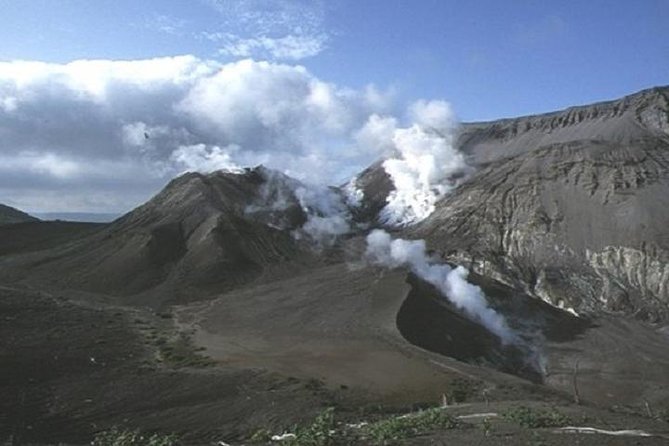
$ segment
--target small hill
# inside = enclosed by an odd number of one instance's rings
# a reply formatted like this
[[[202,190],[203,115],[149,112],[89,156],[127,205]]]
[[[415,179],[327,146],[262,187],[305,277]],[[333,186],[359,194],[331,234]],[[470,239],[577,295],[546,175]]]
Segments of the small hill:
[[[38,219],[26,213],[14,208],[1,204],[0,205],[0,225],[27,222],[34,221],[38,221]]]
[[[226,291],[260,278],[268,281],[319,263],[309,248],[291,235],[292,230],[298,228],[307,220],[293,192],[298,182],[261,166],[237,173],[219,171],[210,174],[188,173],[173,180],[152,199],[92,236],[61,248],[48,259],[38,259],[30,269],[35,278],[64,287],[126,297],[130,301],[152,305],[189,301],[208,294]]]

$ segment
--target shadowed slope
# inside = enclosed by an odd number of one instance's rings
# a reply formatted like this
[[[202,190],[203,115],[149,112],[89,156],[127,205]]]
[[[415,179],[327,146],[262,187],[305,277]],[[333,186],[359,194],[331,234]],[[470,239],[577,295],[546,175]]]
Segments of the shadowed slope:
[[[6,205],[0,204],[0,225],[19,223],[23,222],[38,221],[38,219],[26,213],[19,210]]]
[[[306,218],[292,192],[292,180],[260,167],[240,173],[217,172],[210,174],[189,173],[174,180],[153,199],[118,220],[99,233],[45,254],[23,259],[19,266],[29,271],[31,278],[65,287],[115,295],[136,296],[129,300],[157,305],[163,302],[189,300],[216,290],[230,289],[263,276],[269,278],[286,274],[316,261],[311,253],[291,236],[290,230],[299,227]],[[281,207],[272,207],[279,195],[283,196]]]

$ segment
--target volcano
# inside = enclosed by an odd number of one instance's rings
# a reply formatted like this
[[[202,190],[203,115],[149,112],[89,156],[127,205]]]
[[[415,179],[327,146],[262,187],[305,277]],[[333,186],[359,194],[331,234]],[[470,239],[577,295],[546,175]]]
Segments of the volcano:
[[[423,239],[433,259],[470,269],[469,281],[483,289],[491,308],[503,315],[523,341],[509,346],[441,295],[433,286],[403,268],[382,268],[365,262],[365,235],[384,224],[380,216],[394,187],[380,160],[359,174],[353,183],[363,193],[360,204],[346,203],[346,186],[326,190],[344,203],[339,211],[350,229],[327,244],[318,244],[303,231],[313,217],[329,217],[303,200],[303,183],[264,167],[181,175],[145,204],[109,224],[38,222],[0,226],[0,294],[4,322],[0,328],[0,438],[21,443],[88,443],[97,432],[116,426],[180,433],[188,444],[245,443],[261,426],[276,432],[308,419],[325,407],[335,407],[346,421],[370,420],[447,401],[455,416],[468,407],[479,408],[467,420],[492,411],[500,413],[515,401],[532,406],[560,407],[579,416],[606,420],[607,427],[667,430],[660,409],[669,407],[669,353],[666,322],[669,310],[669,87],[651,89],[617,100],[541,115],[461,125],[456,143],[473,168],[422,222],[400,228],[385,228],[396,238]],[[454,434],[458,444],[478,444],[482,437],[465,430]],[[434,431],[415,444],[433,444],[444,433]],[[517,444],[526,440],[524,431],[509,430]],[[547,444],[565,444],[548,431]],[[349,443],[370,444],[354,435]]]
[[[669,87],[646,90],[619,100],[578,107],[542,115],[463,125],[457,143],[477,171],[455,191],[442,199],[433,214],[420,224],[406,230],[406,237],[426,239],[430,247],[440,252],[444,258],[467,267],[487,277],[493,277],[554,305],[586,312],[604,310],[624,313],[653,321],[666,320],[669,300],[669,235],[664,224],[669,218]],[[365,209],[377,215],[393,185],[379,164],[363,172],[359,180],[367,198]]]

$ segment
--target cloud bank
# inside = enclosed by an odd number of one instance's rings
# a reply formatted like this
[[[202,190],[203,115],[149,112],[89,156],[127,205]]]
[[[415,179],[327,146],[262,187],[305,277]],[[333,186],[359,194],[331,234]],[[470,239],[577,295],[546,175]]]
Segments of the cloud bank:
[[[373,113],[387,114],[392,108],[392,96],[371,86],[356,91],[317,79],[303,67],[247,60],[226,64],[189,56],[134,61],[85,60],[62,64],[22,61],[0,63],[0,200],[31,210],[124,211],[146,199],[173,176],[186,170],[208,170],[263,164],[310,182],[341,181],[378,155],[374,147],[356,148],[353,136]],[[67,201],[55,200],[54,197],[67,197]]]
[[[406,224],[422,218],[431,212],[435,201],[453,185],[452,176],[466,167],[461,155],[452,148],[453,117],[447,104],[441,101],[417,101],[401,111],[392,91],[384,91],[372,85],[356,90],[320,80],[302,66],[247,59],[225,64],[188,55],[133,61],[83,60],[62,64],[22,61],[0,63],[0,201],[31,211],[124,212],[146,200],[171,178],[186,171],[237,170],[241,167],[262,164],[310,184],[341,184],[379,158],[390,158],[383,164],[396,186],[384,214],[388,225]],[[322,222],[317,227],[332,224],[334,229],[342,227],[333,221]],[[347,198],[361,198],[354,187]]]

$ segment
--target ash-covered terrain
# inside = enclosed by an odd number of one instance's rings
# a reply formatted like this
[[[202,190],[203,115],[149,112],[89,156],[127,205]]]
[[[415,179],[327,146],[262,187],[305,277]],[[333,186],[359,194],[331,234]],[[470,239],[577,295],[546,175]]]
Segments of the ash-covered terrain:
[[[342,187],[312,187],[266,167],[181,175],[145,204],[109,224],[24,221],[0,226],[0,439],[7,444],[87,444],[98,434],[113,428],[178,434],[183,444],[262,444],[271,441],[271,434],[297,433],[296,443],[312,418],[327,408],[335,408],[324,444],[666,444],[669,426],[669,87],[650,89],[621,99],[542,115],[460,125],[450,137],[428,126],[397,130],[393,139],[400,155],[376,162]],[[439,405],[452,422],[398,428],[405,413]]]
[[[32,221],[37,221],[38,219],[26,213],[12,207],[0,204],[0,224],[8,224],[25,222]]]

